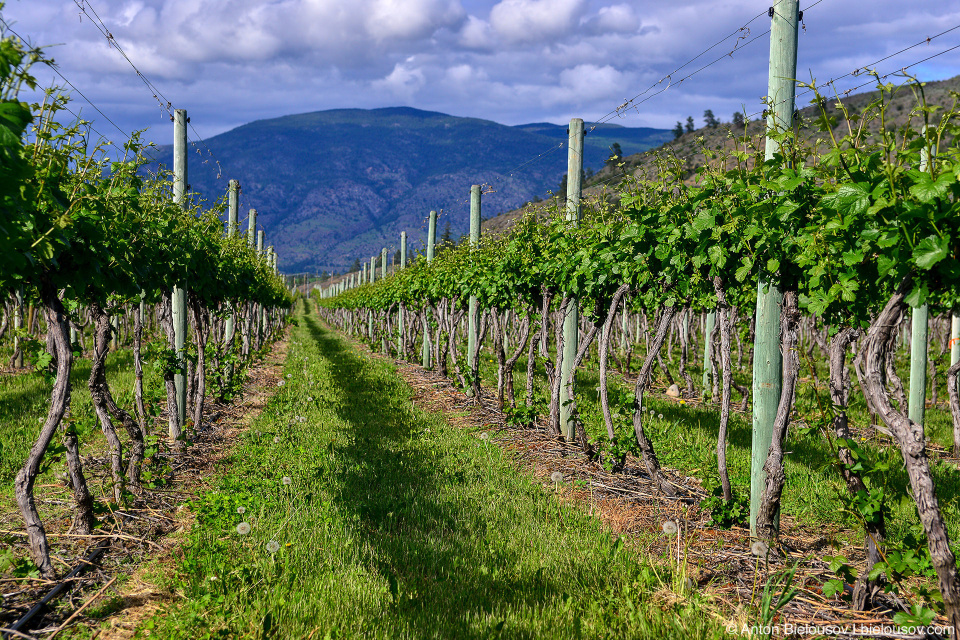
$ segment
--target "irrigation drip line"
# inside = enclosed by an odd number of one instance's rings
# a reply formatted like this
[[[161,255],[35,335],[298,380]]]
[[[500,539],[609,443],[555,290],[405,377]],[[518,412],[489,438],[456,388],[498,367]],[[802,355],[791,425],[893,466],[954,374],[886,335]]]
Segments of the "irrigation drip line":
[[[73,583],[73,579],[92,566],[109,547],[114,538],[111,536],[100,541],[86,557],[82,559],[72,571],[62,579],[36,604],[13,625],[9,629],[16,633],[25,628],[28,623],[53,600],[58,597]],[[0,632],[0,638],[9,638],[15,637],[6,630]]]

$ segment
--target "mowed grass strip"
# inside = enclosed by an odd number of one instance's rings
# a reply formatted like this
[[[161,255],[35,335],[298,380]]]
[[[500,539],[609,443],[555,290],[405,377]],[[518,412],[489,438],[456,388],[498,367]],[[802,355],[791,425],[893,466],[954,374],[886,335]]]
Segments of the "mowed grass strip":
[[[244,435],[213,489],[192,504],[195,518],[172,586],[185,597],[150,620],[139,631],[140,637],[365,638],[722,638],[724,628],[710,613],[707,597],[697,593],[679,599],[669,588],[684,578],[649,562],[578,507],[564,504],[555,494],[518,469],[490,440],[447,424],[444,417],[413,406],[410,389],[397,376],[391,364],[364,356],[308,314],[293,331],[281,385],[264,411]]]

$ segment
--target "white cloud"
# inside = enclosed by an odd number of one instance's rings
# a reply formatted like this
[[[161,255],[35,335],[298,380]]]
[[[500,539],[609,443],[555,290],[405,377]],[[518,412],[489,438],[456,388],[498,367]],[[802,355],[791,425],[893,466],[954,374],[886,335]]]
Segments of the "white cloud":
[[[591,64],[586,64],[562,70],[559,75],[560,86],[552,89],[546,94],[547,104],[562,104],[585,105],[593,103],[612,101],[623,98],[630,90],[625,74],[609,65],[605,65],[601,67]]]
[[[427,37],[440,28],[456,28],[465,17],[465,13],[459,2],[442,0],[373,0],[370,4],[370,12],[366,22],[367,31],[374,38],[378,40],[399,39],[403,40]]]
[[[640,27],[640,21],[630,6],[625,4],[620,4],[611,6],[601,7],[597,13],[582,22],[587,33],[599,35],[610,33],[636,33]]]
[[[503,0],[491,9],[490,22],[495,31],[509,42],[537,42],[556,38],[570,33],[576,25],[585,5],[585,0]]]
[[[373,82],[372,87],[377,90],[385,90],[391,92],[394,96],[409,102],[413,97],[426,83],[426,78],[423,70],[412,66],[412,59],[404,63],[397,63],[391,73],[384,78]]]
[[[749,112],[760,109],[759,96],[766,94],[768,0],[720,3],[710,0],[500,0],[134,0],[93,0],[99,15],[136,64],[175,104],[189,108],[194,125],[204,136],[250,120],[323,109],[348,107],[369,108],[400,104],[511,123],[542,121],[563,122],[572,115],[596,119],[679,68],[668,91],[656,93],[668,83],[656,86],[619,122],[628,126],[670,126],[692,114],[697,120],[706,108],[727,117],[744,102]],[[160,124],[157,139],[168,141],[167,121],[151,95],[128,65],[70,0],[9,0],[2,14],[35,43],[65,43],[50,50],[66,76],[127,130]],[[856,3],[812,6],[805,14],[800,39],[799,74],[804,80],[812,74],[820,84],[944,30],[960,22],[960,0],[944,0],[907,7],[897,0],[875,0],[872,14],[891,18],[866,21]],[[884,74],[951,46],[952,33],[880,63]],[[932,61],[941,77],[960,73],[958,58],[948,54]],[[694,61],[695,56],[728,35],[735,34]],[[840,91],[864,81],[845,78]],[[727,56],[738,36],[743,37],[734,56]],[[85,115],[97,116],[90,107],[79,104]],[[736,30],[752,19],[747,30]]]
[[[496,43],[493,31],[489,23],[474,16],[469,16],[463,25],[459,34],[459,44],[466,49],[485,50],[492,49]]]

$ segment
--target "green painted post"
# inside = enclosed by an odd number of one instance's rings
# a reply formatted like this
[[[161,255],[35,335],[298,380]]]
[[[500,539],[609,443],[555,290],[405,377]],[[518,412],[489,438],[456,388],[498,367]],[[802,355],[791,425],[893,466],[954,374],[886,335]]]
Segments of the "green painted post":
[[[398,326],[397,347],[398,353],[402,358],[405,354],[403,352],[404,322],[404,310],[401,306],[398,311]],[[400,262],[400,269],[406,269],[407,235],[403,230],[400,237],[400,249],[401,253]]]
[[[186,414],[186,360],[183,354],[186,341],[187,327],[186,281],[183,286],[177,285],[172,290],[172,316],[174,328],[174,339],[179,365],[174,377],[179,429],[171,428],[169,434],[170,439],[178,438],[185,422]],[[174,175],[173,192],[174,201],[178,203],[185,209],[187,208],[187,187],[188,183],[187,160],[187,132],[186,127],[188,120],[185,109],[175,109],[174,117],[173,171]]]
[[[435,251],[436,235],[437,215],[437,211],[430,211],[429,218],[428,231],[426,247],[426,259],[428,263],[433,260]],[[431,368],[431,345],[428,325],[424,325],[423,342],[421,358],[422,366],[427,369]]]
[[[238,232],[238,206],[239,182],[235,180],[230,180],[228,184],[228,212],[227,237],[235,237]]]
[[[228,186],[228,213],[227,236],[230,238],[236,237],[238,230],[238,203],[239,183],[235,180],[230,180]],[[235,313],[232,309],[225,321],[224,334],[224,343],[231,346],[235,333]],[[232,363],[228,365],[228,376],[232,379],[233,367]]]
[[[711,376],[712,368],[711,362],[713,341],[709,338],[714,331],[716,319],[716,310],[707,312],[705,320],[704,341],[702,388],[701,397],[706,397],[711,394],[712,386],[712,380]]]
[[[261,345],[264,337],[265,317],[265,310],[262,305],[257,305],[259,312],[256,317],[258,341],[258,346]],[[265,232],[262,228],[257,231],[257,252],[261,259],[265,259]]]
[[[780,352],[780,326],[779,319],[783,296],[778,287],[768,282],[758,281],[753,382],[753,429],[751,463],[750,525],[752,537],[756,535],[756,520],[765,480],[764,466],[772,439],[772,429],[780,398],[782,382],[782,356]],[[798,0],[781,0],[771,20],[770,59],[768,81],[768,99],[772,104],[768,111],[767,128],[784,130],[792,126],[795,100],[798,18],[799,11]],[[778,142],[769,136],[766,138],[765,159],[771,159],[778,150]]]
[[[950,342],[951,354],[951,358],[950,362],[952,367],[960,358],[960,316],[953,314],[951,320],[951,337]]]
[[[372,342],[374,335],[374,314],[372,309],[368,309],[368,334],[372,347]],[[375,278],[376,256],[372,256],[370,261],[369,276],[369,282],[374,284]]]
[[[19,332],[23,324],[23,289],[21,288],[15,292],[15,302],[13,318],[14,340],[14,352],[17,354],[12,365],[16,368],[22,368],[24,365],[23,351],[20,345],[20,339]]]
[[[426,251],[426,258],[428,263],[432,261],[435,255],[436,235],[437,221],[438,215],[436,211],[430,211],[429,218],[428,233],[428,237]]]
[[[925,304],[911,309],[911,358],[908,409],[909,420],[923,426],[925,410],[926,380],[928,333],[928,306]]]
[[[481,200],[481,185],[472,185],[470,193],[470,233],[469,240],[471,249],[475,249],[479,246],[480,234]],[[468,334],[467,367],[472,372],[474,364],[474,351],[476,347],[478,329],[477,325],[478,301],[476,295],[471,295],[469,299],[468,316]]]
[[[561,385],[560,427],[567,443],[573,443],[575,436],[575,417],[571,412],[574,392],[574,363],[579,345],[579,300],[572,299],[563,321],[563,336],[564,342],[561,366]],[[579,118],[573,118],[570,122],[568,133],[568,161],[566,207],[569,226],[578,228],[580,220],[580,202],[582,190],[582,184],[584,131],[583,120]]]
[[[628,338],[628,333],[629,315],[625,297],[621,309],[621,325],[620,348],[623,353],[626,353]]]
[[[256,243],[257,209],[250,208],[248,216],[247,243],[251,248],[255,247]]]
[[[385,279],[387,275],[387,250],[384,246],[381,251],[381,280]],[[387,343],[387,336],[386,325],[381,333],[381,353],[388,354]]]
[[[911,310],[911,357],[908,408],[908,415],[910,420],[922,426],[924,422],[927,373],[928,325],[928,305],[924,304]],[[921,151],[920,171],[927,171],[929,160],[926,144]],[[927,130],[925,126],[923,132],[926,137]]]

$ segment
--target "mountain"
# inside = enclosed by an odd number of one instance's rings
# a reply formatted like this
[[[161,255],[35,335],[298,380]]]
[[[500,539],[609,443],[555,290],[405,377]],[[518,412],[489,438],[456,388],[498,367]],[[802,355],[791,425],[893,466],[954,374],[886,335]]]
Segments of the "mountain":
[[[391,256],[398,247],[400,231],[407,231],[410,252],[422,247],[429,210],[440,211],[439,234],[448,226],[454,239],[468,231],[470,185],[484,183],[483,217],[492,217],[557,188],[566,169],[566,150],[558,145],[566,139],[566,126],[543,123],[516,126],[407,108],[329,110],[256,121],[208,139],[188,155],[188,181],[192,191],[212,201],[225,193],[228,178],[241,182],[241,220],[249,208],[257,208],[259,225],[265,229],[267,244],[276,247],[281,272],[343,271],[356,259],[367,260],[386,245]],[[619,141],[625,152],[655,147],[670,136],[669,131],[602,125],[586,137],[584,167],[602,168],[612,142]],[[158,148],[157,163],[172,167],[172,146]]]
[[[610,147],[615,143],[619,143],[624,156],[642,152],[663,144],[673,139],[671,130],[641,127],[637,128],[630,128],[615,124],[605,123],[601,124],[591,123],[585,123],[586,134],[584,140],[585,149],[598,150],[606,159],[610,154]],[[568,135],[567,126],[548,123],[531,123],[514,127],[524,131],[553,138],[559,141],[567,140]]]

